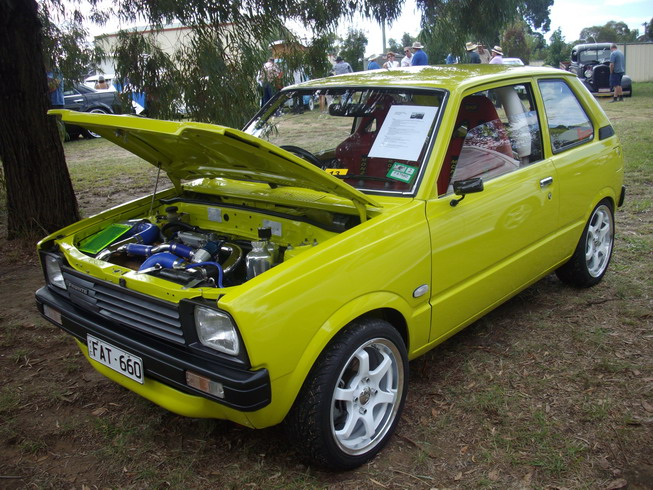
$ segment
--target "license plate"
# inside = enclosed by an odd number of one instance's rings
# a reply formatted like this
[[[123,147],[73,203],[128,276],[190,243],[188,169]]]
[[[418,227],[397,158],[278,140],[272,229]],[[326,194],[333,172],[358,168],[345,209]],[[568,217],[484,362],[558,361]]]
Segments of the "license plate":
[[[106,342],[87,334],[87,342],[89,357],[109,368],[128,377],[129,378],[143,384],[144,380],[143,375],[143,366],[141,358],[131,354]]]

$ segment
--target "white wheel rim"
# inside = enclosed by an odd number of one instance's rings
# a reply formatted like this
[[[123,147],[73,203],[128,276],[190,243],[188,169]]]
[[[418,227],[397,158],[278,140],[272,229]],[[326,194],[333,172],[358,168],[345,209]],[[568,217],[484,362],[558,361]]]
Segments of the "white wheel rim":
[[[94,109],[90,111],[89,112],[89,113],[104,114],[107,112],[101,109]],[[90,130],[87,130],[89,134],[90,134],[95,138],[99,138],[102,136]]]
[[[607,267],[613,244],[613,221],[611,211],[607,206],[603,205],[596,209],[590,220],[588,227],[585,254],[586,264],[588,272],[592,277],[598,277],[602,275]]]
[[[348,360],[338,379],[338,384],[333,393],[330,418],[332,433],[340,449],[350,455],[358,455],[368,452],[381,442],[390,429],[397,415],[403,395],[404,375],[403,363],[397,347],[387,339],[378,338],[369,341],[358,348]]]

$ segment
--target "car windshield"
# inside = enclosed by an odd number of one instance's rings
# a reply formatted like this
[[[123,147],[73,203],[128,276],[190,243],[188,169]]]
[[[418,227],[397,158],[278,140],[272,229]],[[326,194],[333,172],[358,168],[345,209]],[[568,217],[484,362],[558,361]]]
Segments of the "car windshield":
[[[602,49],[589,49],[579,52],[579,61],[582,63],[586,63],[595,61],[604,62],[610,59],[610,48],[606,48]]]
[[[435,129],[445,92],[431,90],[340,88],[300,89],[283,91],[261,110],[244,130],[248,133],[277,145],[303,158],[360,190],[375,193],[388,193],[409,194],[415,191],[423,173],[427,154],[435,135]]]

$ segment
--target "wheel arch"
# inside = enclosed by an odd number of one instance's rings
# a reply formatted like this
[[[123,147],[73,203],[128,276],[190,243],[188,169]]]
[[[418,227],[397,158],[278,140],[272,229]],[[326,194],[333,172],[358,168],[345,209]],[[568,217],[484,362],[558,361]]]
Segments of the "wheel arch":
[[[407,350],[409,350],[410,337],[408,320],[410,308],[406,301],[398,295],[386,291],[369,293],[359,297],[343,305],[329,317],[311,339],[304,350],[293,371],[277,381],[282,381],[277,388],[273,387],[275,393],[281,393],[284,398],[283,416],[285,416],[291,408],[318,359],[325,349],[342,330],[355,321],[371,318],[383,319],[393,326],[398,332],[404,341]]]
[[[606,201],[608,202],[612,210],[613,214],[616,213],[617,208],[617,204],[619,200],[619,194],[615,194],[614,190],[608,187],[602,190],[596,197],[596,198],[589,202],[589,206],[585,212],[582,223],[583,223],[578,238],[579,240],[581,238],[584,227],[591,217],[595,209],[601,202]]]
[[[113,109],[109,106],[103,103],[93,103],[95,104],[89,106],[84,112],[91,112],[98,109],[105,111],[108,114],[114,114],[114,113]]]

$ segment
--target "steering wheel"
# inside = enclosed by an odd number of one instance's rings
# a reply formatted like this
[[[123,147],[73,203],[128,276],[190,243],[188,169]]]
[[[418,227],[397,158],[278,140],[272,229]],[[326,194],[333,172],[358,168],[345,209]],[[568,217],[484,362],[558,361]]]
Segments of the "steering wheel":
[[[312,153],[300,147],[292,145],[282,145],[279,147],[296,155],[314,165],[321,168],[323,163]]]

